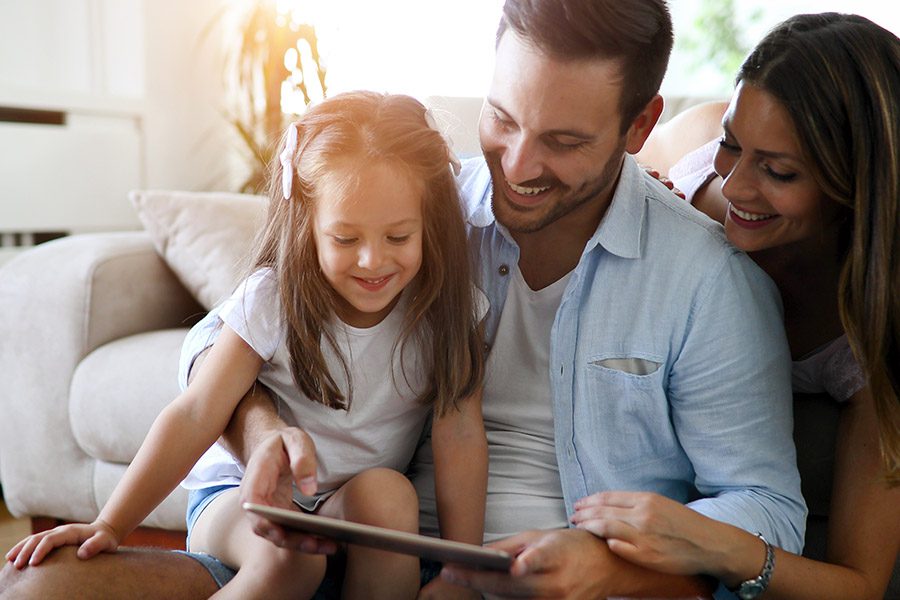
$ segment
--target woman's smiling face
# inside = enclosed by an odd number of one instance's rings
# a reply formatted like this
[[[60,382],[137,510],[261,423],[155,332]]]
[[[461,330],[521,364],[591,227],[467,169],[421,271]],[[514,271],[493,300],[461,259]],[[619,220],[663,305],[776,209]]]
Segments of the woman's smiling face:
[[[729,203],[725,224],[726,235],[735,246],[749,252],[764,250],[808,240],[814,237],[832,238],[838,233],[839,205],[826,197],[814,179],[796,136],[795,128],[784,106],[767,91],[749,84],[739,83],[723,120],[724,134],[714,160],[715,170],[723,179],[722,192]]]

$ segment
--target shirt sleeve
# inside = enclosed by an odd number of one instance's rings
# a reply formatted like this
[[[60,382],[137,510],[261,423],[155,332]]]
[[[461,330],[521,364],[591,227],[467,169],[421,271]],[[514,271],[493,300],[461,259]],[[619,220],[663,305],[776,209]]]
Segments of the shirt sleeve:
[[[695,485],[704,498],[688,504],[700,513],[754,533],[759,532],[776,545],[797,554],[802,550],[807,510],[801,494],[793,436],[791,360],[782,322],[780,298],[774,284],[745,254],[734,251],[710,277],[691,308],[689,331],[673,367],[669,385],[672,416],[680,442],[695,470]]]
[[[270,269],[263,269],[254,273],[238,286],[235,292],[218,309],[218,317],[242,338],[263,360],[268,361],[272,359],[283,335],[283,331],[277,283],[275,272]]]

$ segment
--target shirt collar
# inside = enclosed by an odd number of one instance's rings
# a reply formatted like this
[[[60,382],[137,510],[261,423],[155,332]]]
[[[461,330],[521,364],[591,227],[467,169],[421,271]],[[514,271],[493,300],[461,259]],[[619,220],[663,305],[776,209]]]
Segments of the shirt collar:
[[[492,185],[491,176],[485,160],[481,157],[463,160],[461,173],[458,178],[461,197],[466,207],[467,221],[472,227],[484,228],[493,224],[495,220],[492,208]]]
[[[592,250],[595,246],[600,245],[609,252],[623,258],[639,258],[641,254],[641,243],[646,207],[646,194],[643,171],[629,154],[624,159],[618,182],[611,202],[597,229],[586,245],[585,252]],[[472,227],[483,228],[495,223],[491,200],[492,188],[490,172],[483,160],[478,161],[464,161],[463,171],[470,167],[478,169],[461,183],[461,194],[467,202],[467,221]]]
[[[643,170],[631,155],[626,154],[613,197],[596,231],[586,245],[585,252],[590,251],[594,246],[599,245],[612,254],[625,258],[639,258],[641,254],[644,224],[647,205],[646,201],[647,191],[645,186]]]

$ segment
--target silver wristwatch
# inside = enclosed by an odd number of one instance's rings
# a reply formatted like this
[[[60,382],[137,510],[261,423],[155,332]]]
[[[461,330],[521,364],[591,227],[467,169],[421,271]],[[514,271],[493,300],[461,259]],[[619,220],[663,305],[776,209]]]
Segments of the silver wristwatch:
[[[769,542],[765,539],[761,533],[756,534],[765,545],[766,555],[764,564],[760,573],[757,577],[744,581],[734,588],[729,588],[742,600],[753,600],[757,598],[765,592],[769,584],[774,568],[774,562],[775,556],[773,548]]]

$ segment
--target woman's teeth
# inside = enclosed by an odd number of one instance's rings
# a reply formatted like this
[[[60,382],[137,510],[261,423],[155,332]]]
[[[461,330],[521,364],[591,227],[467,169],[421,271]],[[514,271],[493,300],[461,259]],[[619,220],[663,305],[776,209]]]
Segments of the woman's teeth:
[[[760,221],[773,218],[779,215],[775,214],[768,214],[752,213],[741,210],[732,205],[731,204],[730,208],[732,212],[742,219],[748,221]]]
[[[520,186],[507,181],[510,188],[515,192],[522,195],[536,195],[550,189],[550,186],[538,187],[532,187]]]

